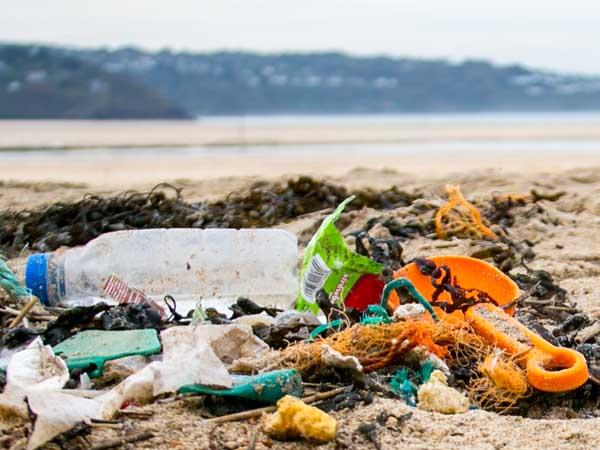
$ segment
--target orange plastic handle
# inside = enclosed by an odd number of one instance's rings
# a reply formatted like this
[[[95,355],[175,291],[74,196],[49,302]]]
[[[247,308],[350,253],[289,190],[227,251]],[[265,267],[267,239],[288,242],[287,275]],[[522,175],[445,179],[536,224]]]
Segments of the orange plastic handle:
[[[488,294],[501,306],[509,305],[521,295],[519,289],[515,282],[494,266],[482,260],[470,257],[458,255],[446,255],[427,258],[438,266],[448,266],[456,280],[457,284],[466,289],[478,289]],[[436,289],[432,286],[430,276],[421,273],[417,264],[411,262],[394,273],[394,278],[405,277],[411,281],[422,296],[430,301]],[[396,293],[391,292],[388,302],[388,308],[392,311],[399,306],[400,301]],[[452,302],[450,295],[446,291],[440,295],[439,301]],[[455,311],[455,317],[464,317],[461,311]],[[506,310],[510,314],[514,313],[514,308],[510,307]]]
[[[589,377],[588,367],[585,358],[577,351],[555,346],[544,339],[507,314],[501,309],[489,303],[483,303],[472,306],[468,309],[465,316],[475,331],[489,343],[494,344],[513,355],[522,355],[519,362],[526,368],[528,381],[533,387],[546,392],[563,392],[570,391],[579,387],[585,383]]]

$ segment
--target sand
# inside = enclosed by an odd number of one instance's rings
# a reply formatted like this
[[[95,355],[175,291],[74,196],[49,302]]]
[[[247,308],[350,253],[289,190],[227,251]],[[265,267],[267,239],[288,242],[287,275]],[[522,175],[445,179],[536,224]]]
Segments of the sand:
[[[549,116],[541,116],[535,120],[485,118],[483,114],[479,119],[468,116],[454,120],[441,118],[431,119],[408,119],[399,121],[385,116],[368,120],[325,120],[321,118],[311,118],[276,121],[257,118],[238,118],[217,120],[175,121],[0,121],[0,149],[12,149],[108,147],[225,146],[229,145],[294,144],[402,143],[423,141],[434,142],[446,141],[517,140],[581,140],[600,139],[600,116],[593,116],[585,120],[556,120]]]
[[[184,160],[166,170],[160,167],[169,159],[166,155],[151,161],[139,160],[101,177],[87,176],[93,172],[93,163],[87,170],[80,166],[50,166],[45,176],[54,182],[33,181],[11,167],[1,166],[0,175],[5,181],[0,190],[0,208],[38,207],[55,201],[78,199],[84,192],[113,193],[125,188],[145,189],[158,181],[170,181],[184,188],[184,195],[191,200],[224,196],[233,189],[242,189],[258,178],[278,179],[285,174],[304,173],[329,176],[335,181],[351,187],[365,186],[384,187],[396,184],[406,189],[419,188],[433,197],[437,196],[446,182],[459,183],[466,196],[487,195],[493,191],[526,192],[533,188],[548,191],[564,190],[568,194],[557,202],[544,204],[549,221],[520,217],[511,231],[521,239],[529,238],[535,243],[536,258],[533,267],[550,271],[580,307],[593,314],[600,315],[600,241],[597,236],[600,231],[600,155],[587,154],[588,160],[557,153],[550,158],[538,152],[521,153],[514,161],[496,155],[484,160],[458,154],[441,161],[432,155],[416,155],[414,160],[396,160],[384,169],[365,156],[339,160],[329,157],[306,161],[297,156],[272,154],[257,161],[254,156],[230,158],[225,169],[215,165],[225,163],[221,156],[194,171],[186,172]],[[403,424],[392,418],[377,430],[382,449],[570,449],[597,448],[600,441],[600,418],[573,418],[573,412],[562,408],[537,413],[547,419],[508,417],[481,411],[449,416],[412,409],[398,401],[378,399],[371,406],[334,413],[340,424],[340,434],[337,442],[324,445],[323,449],[346,448],[375,448],[356,430],[360,423],[374,421],[381,411],[400,415],[412,410],[414,416]],[[247,449],[256,433],[256,449],[311,449],[313,444],[299,442],[281,443],[271,440],[260,432],[257,421],[211,426],[201,417],[201,409],[193,402],[179,402],[170,404],[145,406],[155,414],[148,420],[127,419],[125,430],[95,430],[91,438],[94,444],[130,431],[152,430],[157,437],[129,448],[183,448]],[[444,242],[419,238],[410,241],[405,248],[405,257],[467,253],[470,243],[459,240]],[[320,216],[312,216],[282,226],[304,237],[309,236]],[[351,216],[359,222],[370,215],[372,211],[358,211]],[[86,176],[72,177],[72,170],[82,170]],[[90,135],[90,140],[104,138],[104,133]],[[58,133],[53,125],[48,125],[47,133]],[[139,176],[138,171],[151,171],[151,175]],[[192,159],[189,164],[202,163]]]

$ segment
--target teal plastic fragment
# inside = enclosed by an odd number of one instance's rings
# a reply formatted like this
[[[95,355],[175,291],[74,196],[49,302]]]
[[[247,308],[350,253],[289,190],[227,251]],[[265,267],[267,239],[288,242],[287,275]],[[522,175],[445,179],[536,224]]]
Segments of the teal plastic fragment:
[[[265,373],[253,376],[233,375],[234,383],[233,388],[227,389],[216,389],[206,386],[197,384],[182,386],[179,390],[179,394],[189,393],[193,393],[220,396],[225,397],[233,397],[270,404],[274,404],[281,398],[286,395],[291,395],[300,398],[302,395],[302,380],[299,372],[295,369],[284,369]]]
[[[368,305],[364,315],[360,323],[364,325],[369,325],[388,324],[392,322],[391,318],[388,315],[386,309],[379,305]]]
[[[391,380],[390,385],[392,391],[401,397],[408,405],[412,406],[416,406],[416,397],[418,389],[416,385],[410,381],[409,376],[409,372],[407,368],[401,368],[394,374]]]
[[[429,381],[431,375],[435,369],[435,367],[432,361],[428,360],[427,360],[422,363],[420,370],[420,377],[421,383],[425,383]]]
[[[317,337],[326,331],[333,329],[339,330],[344,324],[344,323],[341,319],[337,319],[332,321],[316,327],[309,335],[308,339],[306,339],[307,342],[311,342]]]
[[[427,382],[430,378],[432,373],[435,369],[432,361],[426,359],[422,364],[418,373],[417,373],[406,367],[400,368],[392,377],[390,381],[391,390],[398,395],[410,406],[415,406],[417,397],[418,386]],[[411,376],[416,381],[416,382],[411,381]]]
[[[126,330],[116,331],[90,330],[82,331],[53,347],[54,353],[64,359],[69,370],[78,369],[84,369],[94,366],[94,370],[87,373],[91,377],[98,377],[102,375],[105,362],[111,360],[134,355],[147,356],[161,352],[161,346],[156,329],[143,329],[141,330]]]

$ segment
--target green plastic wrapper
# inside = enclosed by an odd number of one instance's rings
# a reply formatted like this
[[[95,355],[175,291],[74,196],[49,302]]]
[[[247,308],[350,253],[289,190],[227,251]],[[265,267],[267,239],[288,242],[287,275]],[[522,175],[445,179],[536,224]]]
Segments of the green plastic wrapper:
[[[346,298],[359,279],[366,274],[380,275],[383,266],[367,257],[357,254],[347,246],[342,235],[335,225],[336,222],[345,208],[356,196],[352,196],[344,200],[331,215],[326,218],[305,249],[300,275],[300,293],[296,304],[297,309],[302,311],[309,310],[316,314],[319,310],[316,300],[317,293],[322,289],[327,293],[332,303],[342,306]]]

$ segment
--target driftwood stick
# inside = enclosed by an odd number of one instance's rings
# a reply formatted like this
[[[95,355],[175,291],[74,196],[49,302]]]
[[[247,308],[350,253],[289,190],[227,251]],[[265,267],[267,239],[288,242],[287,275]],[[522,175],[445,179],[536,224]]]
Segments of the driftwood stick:
[[[38,302],[38,301],[37,297],[33,296],[31,296],[30,300],[26,303],[17,316],[14,320],[10,323],[9,328],[12,328],[18,326],[24,318]]]
[[[209,419],[206,421],[215,424],[229,422],[238,421],[261,416],[264,413],[268,413],[276,411],[276,406],[270,406],[222,416]],[[307,396],[301,399],[307,404],[309,404],[333,397],[347,390],[349,387],[341,387],[332,390]]]
[[[98,444],[91,447],[91,450],[105,450],[119,447],[129,443],[134,443],[153,438],[154,436],[153,432],[145,431],[145,432],[129,435],[122,438],[108,441],[101,444]]]

